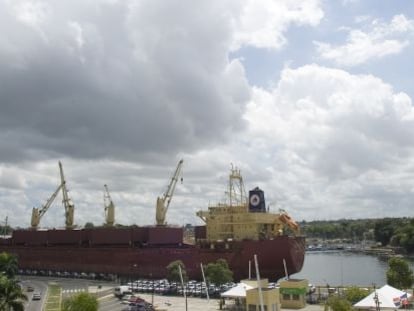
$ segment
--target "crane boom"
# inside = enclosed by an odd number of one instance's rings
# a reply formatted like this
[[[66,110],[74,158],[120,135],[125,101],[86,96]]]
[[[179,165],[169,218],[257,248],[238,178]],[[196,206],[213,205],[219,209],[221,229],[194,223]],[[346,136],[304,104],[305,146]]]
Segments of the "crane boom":
[[[62,188],[62,184],[61,183],[52,195],[42,207],[43,208],[33,208],[32,212],[31,225],[32,229],[37,229],[37,228],[39,224],[40,220],[47,211],[55,199],[57,195]]]
[[[158,197],[157,199],[156,206],[156,222],[158,226],[162,226],[166,224],[165,219],[166,214],[170,203],[173,196],[178,179],[178,178],[180,174],[183,163],[183,159],[181,159],[178,163],[178,164],[174,173],[172,177],[166,192],[164,193],[162,197]]]
[[[108,226],[113,226],[115,221],[115,206],[113,202],[109,193],[108,187],[105,183],[104,187],[105,189],[104,199],[105,213],[105,219],[106,223],[104,223]]]
[[[64,177],[63,168],[61,162],[59,161],[60,174],[61,178],[62,193],[63,197],[63,202],[62,200],[65,210],[65,224],[67,229],[69,229],[73,228],[74,210],[74,205],[70,198],[69,199],[68,192],[66,186],[66,182]]]

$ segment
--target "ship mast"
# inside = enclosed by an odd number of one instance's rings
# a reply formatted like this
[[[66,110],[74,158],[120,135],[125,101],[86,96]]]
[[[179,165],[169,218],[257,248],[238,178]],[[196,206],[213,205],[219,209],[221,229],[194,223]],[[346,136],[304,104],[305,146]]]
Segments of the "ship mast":
[[[243,180],[240,169],[231,165],[231,169],[229,177],[229,190],[228,194],[229,200],[229,206],[240,206],[247,205],[247,198]]]
[[[66,187],[66,182],[64,177],[63,168],[61,162],[59,161],[60,174],[61,178],[61,182],[63,198],[63,203],[65,210],[65,221],[66,229],[72,229],[73,227],[74,213],[74,205],[68,195],[68,191]]]

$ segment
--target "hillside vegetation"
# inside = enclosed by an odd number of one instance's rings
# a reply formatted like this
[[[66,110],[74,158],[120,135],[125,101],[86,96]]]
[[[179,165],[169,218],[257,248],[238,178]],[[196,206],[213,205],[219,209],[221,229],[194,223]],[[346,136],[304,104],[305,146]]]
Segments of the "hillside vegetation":
[[[350,220],[346,219],[327,221],[314,221],[308,222],[304,221],[300,223],[303,233],[309,238],[321,239],[325,240],[340,239],[345,242],[354,243],[360,243],[363,241],[374,241],[384,246],[400,247],[407,253],[414,253],[414,218],[383,218],[381,219],[362,219]]]

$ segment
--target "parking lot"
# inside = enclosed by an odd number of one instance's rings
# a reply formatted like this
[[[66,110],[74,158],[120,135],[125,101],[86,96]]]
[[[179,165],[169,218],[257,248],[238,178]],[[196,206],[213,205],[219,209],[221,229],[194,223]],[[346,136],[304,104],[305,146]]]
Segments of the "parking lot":
[[[122,284],[130,290],[126,295],[132,295],[144,299],[147,303],[152,305],[158,310],[178,311],[187,309],[192,311],[205,310],[218,310],[220,293],[225,291],[236,285],[235,283],[228,283],[220,286],[208,285],[209,300],[207,297],[207,288],[204,283],[193,280],[188,281],[185,288],[187,300],[184,296],[183,290],[180,284],[175,282],[170,282],[165,279],[159,280],[137,279],[123,282]],[[86,278],[79,273],[79,278],[69,278],[42,276],[20,276],[22,284],[26,290],[28,289],[29,300],[25,310],[40,311],[44,303],[45,297],[47,293],[47,286],[52,282],[61,286],[63,299],[83,291],[96,294],[98,298],[100,311],[126,311],[145,310],[145,308],[141,308],[129,306],[131,296],[126,296],[118,298],[114,296],[114,289],[120,286],[120,283],[101,280],[91,280]],[[321,310],[320,305],[308,305],[304,310]],[[32,300],[34,292],[41,292],[41,300]],[[269,287],[277,287],[276,283],[269,283]]]

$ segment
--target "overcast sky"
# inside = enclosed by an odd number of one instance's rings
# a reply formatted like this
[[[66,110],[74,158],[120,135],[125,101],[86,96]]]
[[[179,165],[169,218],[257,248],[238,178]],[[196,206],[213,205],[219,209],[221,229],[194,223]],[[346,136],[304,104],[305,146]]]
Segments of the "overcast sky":
[[[34,1],[0,0],[0,220],[7,218],[11,226],[29,227],[32,208],[42,206],[60,184],[58,162],[62,160],[70,195],[75,205],[75,223],[82,226],[88,221],[98,225],[104,222],[103,185],[107,183],[116,207],[116,222],[123,224],[155,224],[155,198],[163,193],[179,160],[184,158],[183,183],[178,184],[167,215],[168,223],[181,225],[186,223],[201,224],[194,213],[223,198],[231,163],[241,169],[247,190],[258,186],[264,190],[271,212],[283,208],[297,221],[414,216],[414,78],[414,2],[403,0],[302,0],[242,0],[216,1],[170,0]],[[64,211],[60,194],[40,223],[45,227],[63,227]]]

